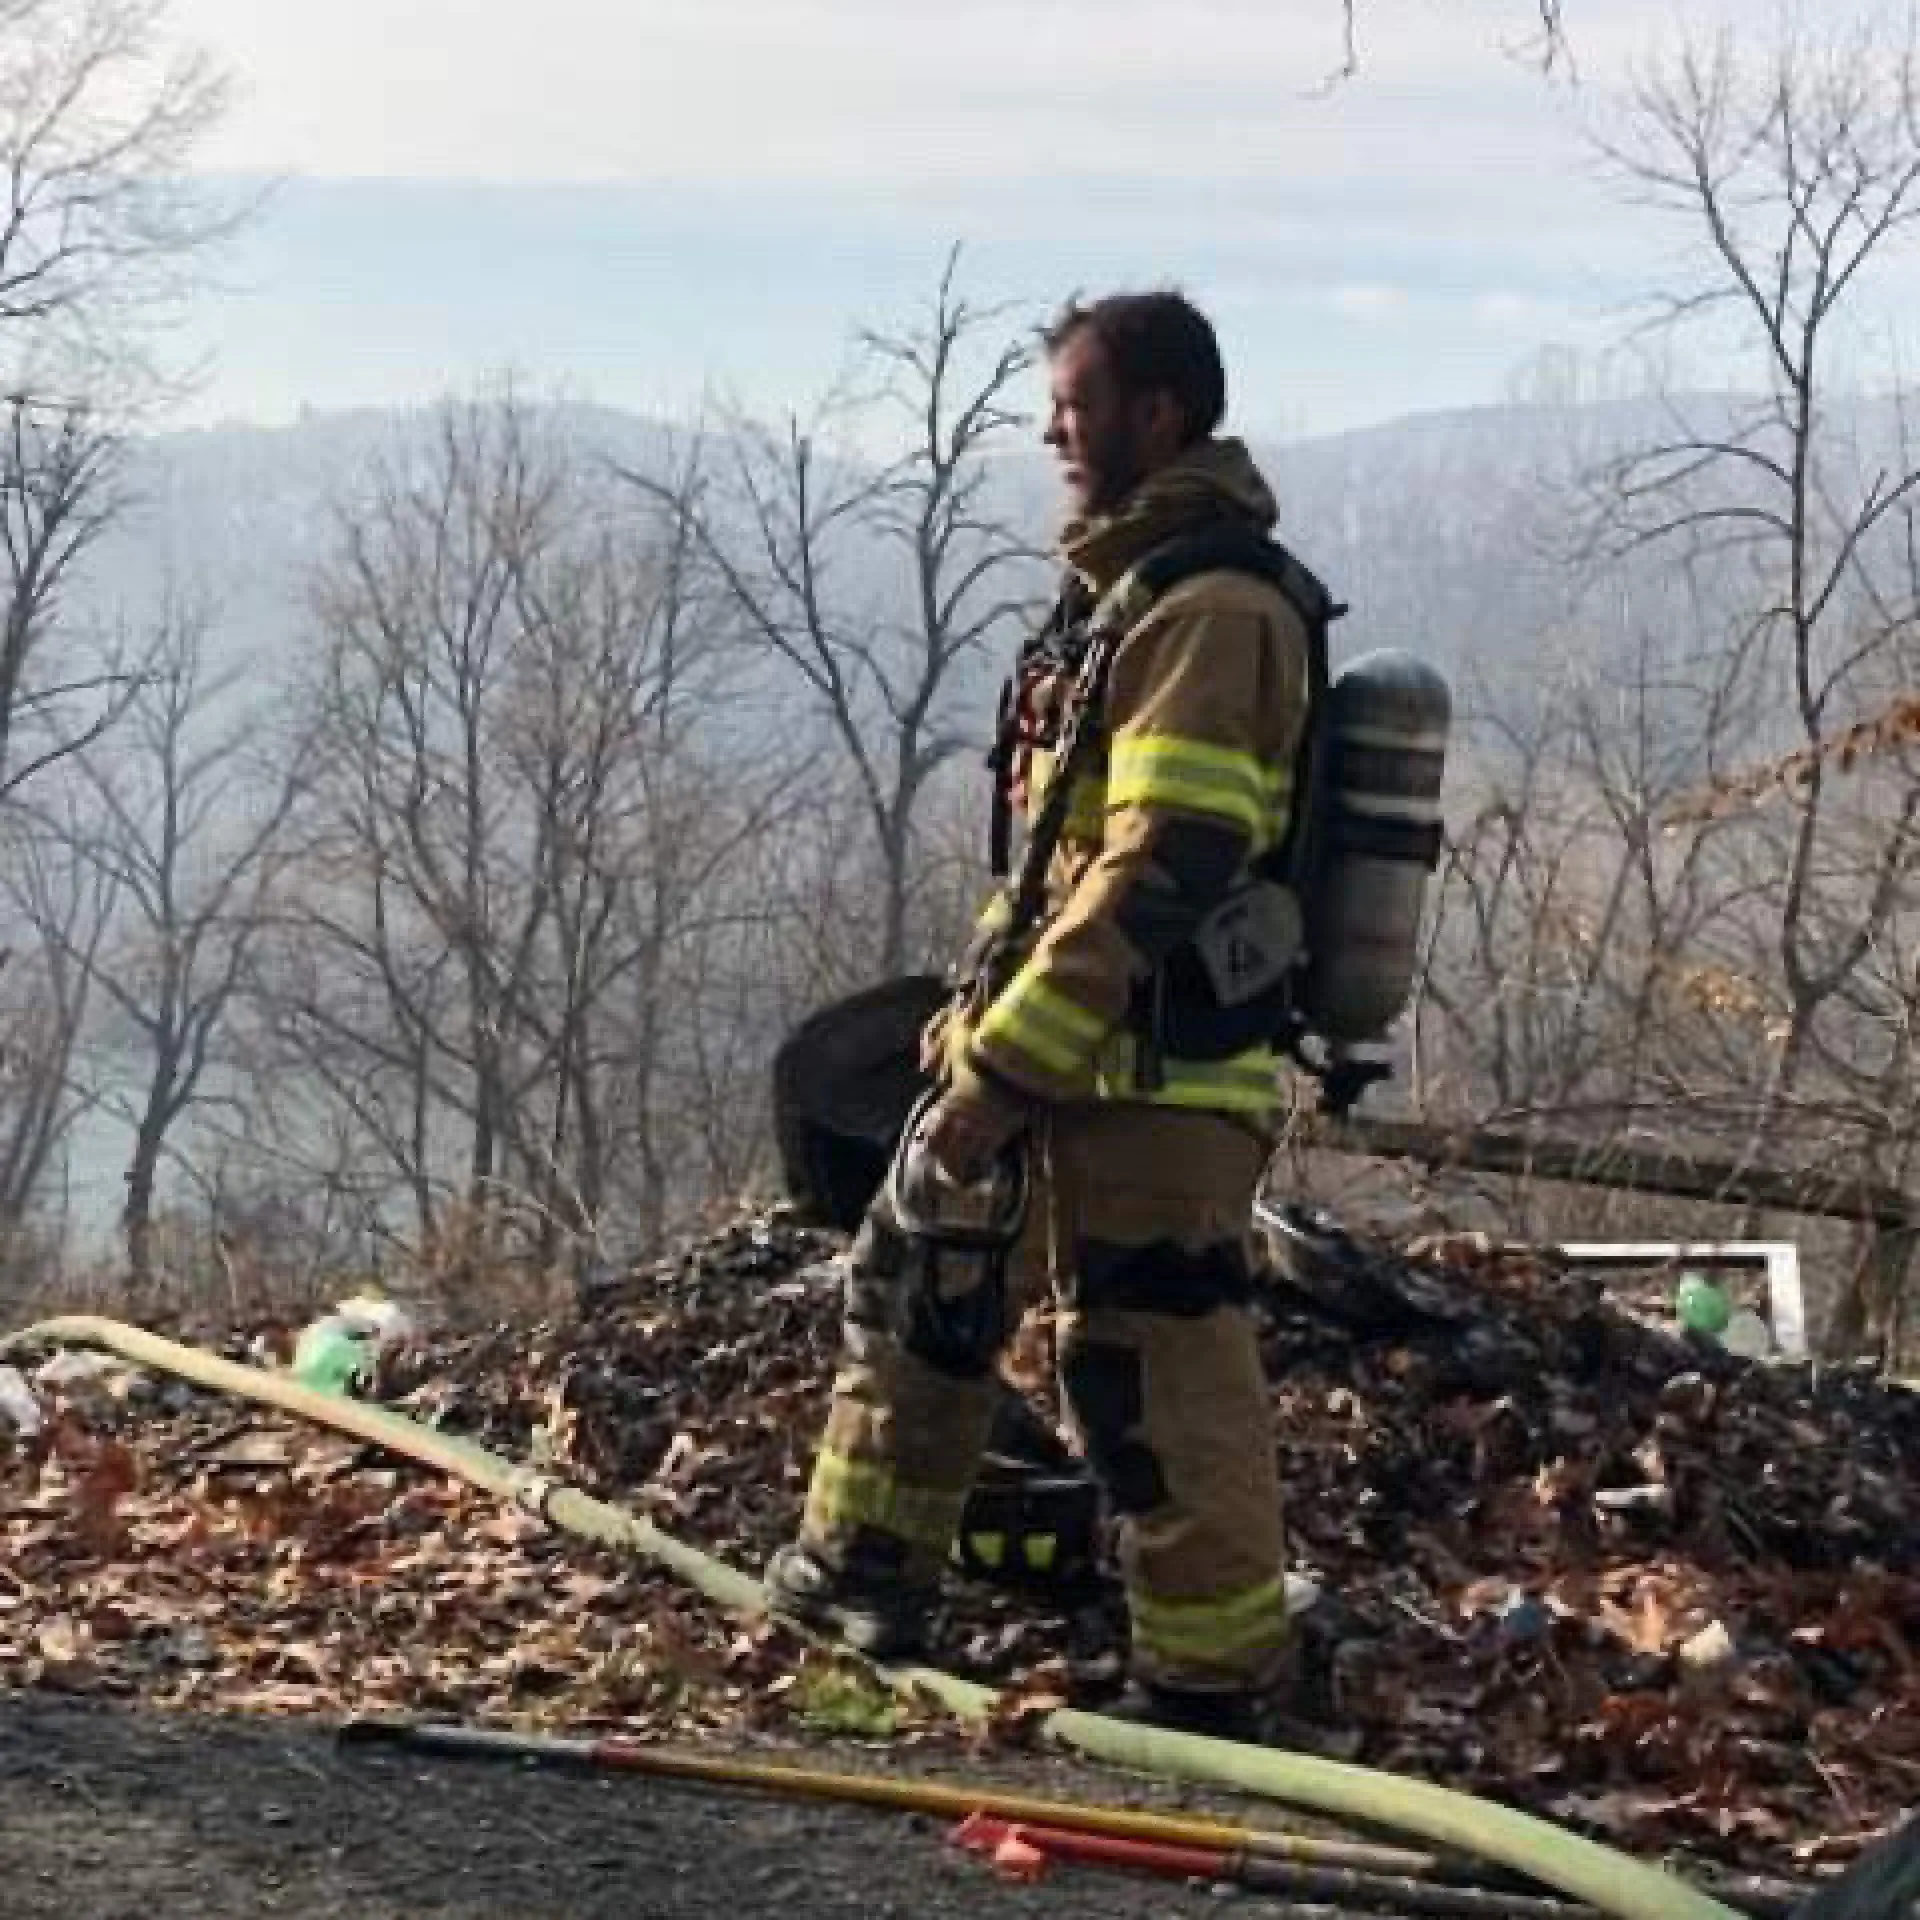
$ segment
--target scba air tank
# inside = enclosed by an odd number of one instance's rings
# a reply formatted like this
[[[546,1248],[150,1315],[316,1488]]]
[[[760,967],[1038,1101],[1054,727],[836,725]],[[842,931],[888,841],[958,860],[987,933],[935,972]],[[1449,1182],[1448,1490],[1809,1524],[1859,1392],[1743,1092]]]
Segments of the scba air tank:
[[[1401,650],[1379,650],[1352,661],[1330,688],[1322,747],[1323,835],[1309,914],[1306,1022],[1321,1038],[1344,1049],[1378,1046],[1407,1004],[1416,970],[1426,886],[1440,854],[1440,799],[1451,716],[1451,695],[1446,681],[1425,662]]]

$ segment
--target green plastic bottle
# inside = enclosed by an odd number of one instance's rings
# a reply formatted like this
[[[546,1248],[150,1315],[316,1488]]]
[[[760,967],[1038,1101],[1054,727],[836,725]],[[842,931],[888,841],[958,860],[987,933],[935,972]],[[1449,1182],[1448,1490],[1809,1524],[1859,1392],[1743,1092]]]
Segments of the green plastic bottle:
[[[350,1397],[364,1379],[369,1357],[366,1337],[338,1316],[328,1316],[308,1326],[297,1339],[292,1373],[301,1384],[324,1393]]]
[[[1731,1305],[1724,1291],[1705,1276],[1695,1271],[1682,1275],[1675,1294],[1675,1310],[1682,1326],[1690,1331],[1716,1337],[1726,1329],[1731,1315]]]

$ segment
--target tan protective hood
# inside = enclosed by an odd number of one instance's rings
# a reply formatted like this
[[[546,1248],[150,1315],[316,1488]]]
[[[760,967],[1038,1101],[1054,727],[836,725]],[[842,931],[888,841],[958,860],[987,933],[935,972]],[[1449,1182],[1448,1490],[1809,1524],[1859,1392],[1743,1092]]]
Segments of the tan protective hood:
[[[1274,494],[1240,439],[1222,438],[1201,443],[1147,477],[1111,514],[1069,521],[1061,532],[1061,555],[1096,594],[1104,593],[1139,556],[1179,534],[1234,519],[1265,532],[1279,517]]]

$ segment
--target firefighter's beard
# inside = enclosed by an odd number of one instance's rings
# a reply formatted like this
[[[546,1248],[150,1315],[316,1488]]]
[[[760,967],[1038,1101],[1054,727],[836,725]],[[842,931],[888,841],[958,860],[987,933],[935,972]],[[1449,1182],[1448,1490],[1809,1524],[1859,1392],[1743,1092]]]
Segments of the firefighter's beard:
[[[1147,467],[1139,435],[1122,425],[1087,447],[1080,463],[1077,508],[1088,518],[1112,514],[1146,477]]]

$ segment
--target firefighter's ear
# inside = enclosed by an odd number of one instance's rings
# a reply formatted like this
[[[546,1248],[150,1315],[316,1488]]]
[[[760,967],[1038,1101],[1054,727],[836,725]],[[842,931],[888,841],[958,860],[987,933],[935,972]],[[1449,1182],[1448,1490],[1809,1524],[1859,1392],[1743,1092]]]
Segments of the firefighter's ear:
[[[1185,409],[1169,388],[1151,388],[1138,396],[1136,418],[1140,427],[1147,464],[1150,470],[1172,459],[1183,450],[1191,438]]]

